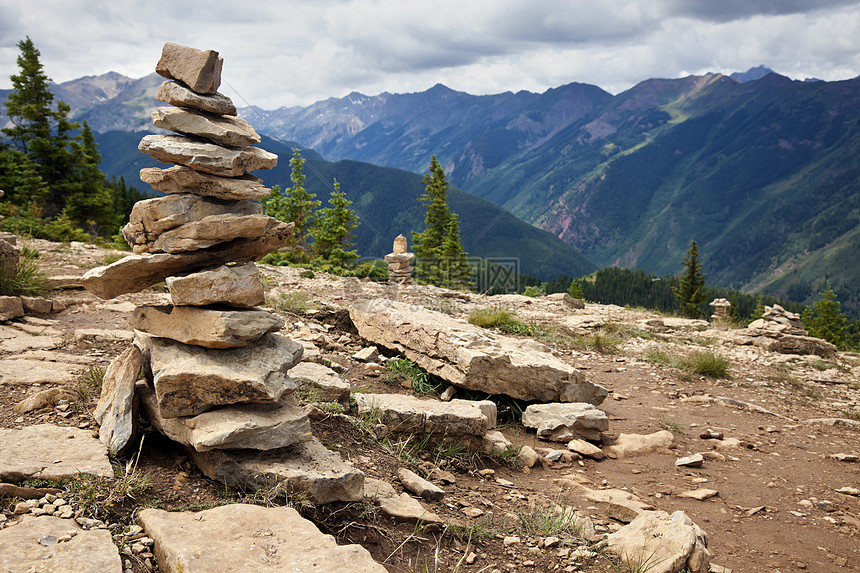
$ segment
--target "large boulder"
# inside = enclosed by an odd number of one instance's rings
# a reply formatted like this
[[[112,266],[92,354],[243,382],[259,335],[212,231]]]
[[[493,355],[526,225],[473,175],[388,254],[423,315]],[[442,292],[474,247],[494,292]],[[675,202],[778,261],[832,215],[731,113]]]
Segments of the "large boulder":
[[[278,403],[287,394],[294,391],[296,384],[286,373],[301,359],[303,346],[280,335],[268,334],[243,348],[211,349],[185,344],[168,339],[141,335],[141,343],[147,356],[162,417],[192,416],[203,412],[215,406],[242,403]]]
[[[136,253],[165,250],[153,248],[155,243],[163,234],[193,222],[229,215],[236,216],[258,215],[262,212],[259,204],[249,201],[227,201],[190,194],[170,195],[139,201],[133,206],[128,222],[122,230],[123,236]]]
[[[86,289],[99,298],[108,299],[127,293],[138,292],[163,280],[172,275],[177,275],[196,271],[230,262],[243,263],[254,261],[266,254],[284,246],[293,229],[293,223],[286,224],[270,217],[269,225],[262,236],[250,239],[237,239],[199,251],[171,254],[166,253],[130,255],[110,265],[91,269],[81,277],[81,283]]]
[[[219,408],[191,417],[163,418],[154,391],[144,382],[138,382],[138,393],[147,419],[163,434],[175,441],[191,447],[198,451],[217,449],[240,449],[271,450],[309,441],[312,437],[309,419],[300,407],[290,404],[241,404]]]
[[[200,50],[166,41],[163,47],[161,56],[156,65],[156,73],[166,78],[180,81],[196,92],[202,94],[214,94],[220,85],[223,60],[215,50]]]
[[[578,438],[595,441],[600,440],[601,433],[608,430],[609,424],[606,414],[589,403],[547,403],[548,404],[530,404],[522,414],[522,425],[536,430],[537,437],[551,441],[566,442]]]
[[[237,149],[228,148],[212,143],[205,142],[179,135],[146,135],[139,144],[138,149],[159,161],[187,166],[197,170],[221,176],[236,177],[258,169],[273,169],[277,164],[277,155],[256,147],[248,147]]]
[[[207,114],[190,109],[185,109],[174,107],[160,107],[152,112],[153,123],[156,127],[179,133],[203,138],[217,144],[235,147],[244,147],[260,142],[260,137],[249,123],[243,119],[232,116],[220,116]]]
[[[522,340],[500,335],[443,314],[403,303],[382,299],[356,301],[350,308],[350,315],[361,336],[374,343],[398,351],[434,375],[442,378],[454,385],[491,394],[504,394],[521,400],[551,402],[586,402],[596,405],[601,403],[608,393],[605,388],[587,381],[583,373],[559,360],[543,345],[532,340]]]
[[[217,198],[225,200],[245,200],[258,201],[269,194],[270,190],[264,186],[262,180],[252,175],[247,174],[239,177],[223,177],[195,170],[188,167],[176,165],[167,169],[153,168],[145,168],[140,170],[140,179],[157,190],[167,194],[183,194],[187,193]]]
[[[241,265],[223,265],[216,268],[176,277],[166,277],[166,284],[174,305],[186,305],[199,306],[221,304],[239,308],[249,308],[265,303],[265,296],[259,272],[254,262]]]
[[[619,556],[625,565],[638,567],[647,566],[648,573],[677,573],[683,570],[693,573],[705,573],[709,571],[710,559],[707,534],[682,511],[677,511],[670,515],[663,511],[648,511],[642,513],[626,526],[608,536],[606,549]]]
[[[284,326],[284,320],[279,316],[261,309],[232,309],[206,308],[195,306],[138,306],[129,319],[129,326],[135,329],[155,336],[169,338],[183,343],[211,348],[226,348],[241,347],[261,338],[266,333],[278,330]]]
[[[386,573],[386,568],[374,561],[368,551],[359,545],[338,545],[334,537],[321,533],[313,523],[301,517],[297,511],[289,507],[265,507],[243,504],[231,504],[198,512],[171,512],[155,509],[143,509],[138,516],[138,521],[155,542],[154,549],[158,562],[159,570],[165,573],[209,573],[215,571],[311,571],[315,573]]]

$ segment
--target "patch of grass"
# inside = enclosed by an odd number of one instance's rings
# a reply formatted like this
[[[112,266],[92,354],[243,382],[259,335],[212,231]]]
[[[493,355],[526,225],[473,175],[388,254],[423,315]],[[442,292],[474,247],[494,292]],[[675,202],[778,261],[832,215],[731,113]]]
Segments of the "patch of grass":
[[[597,330],[594,334],[578,338],[573,341],[574,346],[604,354],[616,354],[622,341],[621,336],[611,330],[604,329]]]
[[[662,561],[655,557],[655,553],[646,554],[644,545],[642,551],[639,555],[632,555],[626,554],[620,557],[619,562],[609,561],[609,565],[613,573],[646,573],[658,565]]]
[[[304,270],[299,273],[299,277],[305,279],[314,279],[315,277],[315,273],[311,270]]]
[[[658,366],[665,367],[671,367],[675,358],[663,349],[655,348],[651,348],[646,352],[645,359],[649,362]]]
[[[536,505],[528,511],[515,511],[519,519],[519,527],[522,534],[530,536],[556,536],[560,534],[577,536],[581,528],[574,506],[550,504],[545,506]]]
[[[847,409],[843,411],[844,417],[851,420],[860,421],[860,410],[853,410]]]
[[[87,371],[81,375],[76,384],[75,389],[78,394],[85,400],[95,397],[100,396],[104,377],[106,371],[105,367],[98,365],[90,365]]]
[[[468,316],[468,322],[477,326],[485,328],[494,328],[506,333],[531,336],[535,333],[535,328],[521,321],[513,314],[505,310],[498,308],[474,309]]]
[[[693,351],[679,359],[679,364],[682,370],[692,375],[699,375],[714,378],[720,378],[727,379],[731,378],[729,360],[723,356],[712,351]]]
[[[674,433],[680,433],[682,430],[682,426],[677,422],[665,419],[664,418],[661,422],[665,429],[669,430]]]
[[[120,253],[116,252],[109,252],[103,257],[102,262],[103,265],[109,265],[123,258],[124,258],[125,254]]]
[[[6,277],[5,268],[0,268],[0,296],[41,296],[49,291],[47,276],[38,269],[38,262],[40,258],[40,252],[25,245],[21,250],[19,260],[14,274]]]
[[[280,293],[277,298],[271,298],[267,300],[268,304],[277,310],[283,312],[288,312],[299,315],[305,315],[313,311],[311,296],[303,292],[292,292],[290,293]]]
[[[107,522],[117,519],[123,512],[123,505],[138,505],[150,484],[149,478],[136,470],[136,464],[128,463],[125,470],[117,469],[113,478],[95,476],[90,474],[78,474],[72,477],[66,485],[67,494],[84,517],[103,520]]]
[[[447,530],[459,540],[467,539],[469,540],[488,539],[492,539],[501,533],[501,527],[496,522],[495,514],[485,514],[473,520],[466,520],[461,523],[448,523]]]
[[[413,393],[419,396],[438,396],[441,391],[442,383],[433,379],[428,372],[412,361],[405,358],[399,357],[389,360],[386,366],[386,373],[384,379],[389,382],[408,382]]]

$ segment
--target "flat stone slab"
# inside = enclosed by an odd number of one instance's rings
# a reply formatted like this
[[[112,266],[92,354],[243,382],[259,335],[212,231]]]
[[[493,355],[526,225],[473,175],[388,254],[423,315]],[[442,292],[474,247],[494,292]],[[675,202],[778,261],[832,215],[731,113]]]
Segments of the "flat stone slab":
[[[94,268],[83,275],[81,282],[85,288],[99,298],[108,299],[124,294],[138,292],[161,281],[170,276],[188,273],[230,262],[243,263],[252,262],[266,254],[284,246],[293,229],[293,223],[284,223],[271,218],[271,223],[262,237],[250,239],[237,239],[195,252],[171,254],[164,253],[152,254],[130,255],[108,266]]]
[[[404,303],[380,299],[355,301],[350,308],[350,315],[361,336],[374,343],[397,351],[414,361],[430,373],[458,386],[491,394],[503,394],[522,400],[548,402],[586,402],[596,405],[601,403],[608,393],[606,389],[585,380],[584,374],[554,357],[546,346],[531,340],[522,340],[500,335],[443,314]]]
[[[262,309],[226,309],[204,308],[196,306],[147,306],[138,306],[129,319],[129,326],[135,329],[155,336],[168,338],[187,344],[217,349],[242,347],[259,339],[268,332],[276,331],[284,326],[284,320],[279,316]]]
[[[445,523],[443,519],[407,493],[403,493],[392,497],[379,497],[374,500],[384,514],[399,521],[409,522],[436,523]]]
[[[7,321],[16,318],[23,317],[25,314],[23,304],[21,297],[15,296],[0,296],[0,321]]]
[[[642,513],[648,511],[653,510],[654,506],[644,501],[636,495],[626,491],[617,489],[607,489],[605,490],[591,490],[585,491],[585,498],[590,502],[604,507],[610,517],[619,521],[626,523],[630,522],[635,519]]]
[[[277,164],[278,156],[257,147],[246,147],[238,149],[226,148],[213,143],[204,142],[180,135],[145,135],[137,148],[142,152],[161,162],[182,165],[211,174],[228,177],[236,177],[258,169],[273,169]]]
[[[138,521],[155,542],[154,549],[160,571],[167,573],[208,573],[227,570],[239,572],[282,571],[325,573],[386,573],[386,569],[374,561],[367,550],[358,545],[338,546],[333,536],[322,534],[313,523],[301,517],[294,509],[287,507],[266,508],[248,504],[232,504],[197,512],[170,512],[154,509],[143,509],[138,516]]]
[[[536,429],[537,437],[552,441],[565,442],[579,438],[590,440],[599,440],[601,433],[608,430],[609,426],[608,418],[604,412],[587,403],[550,403],[546,404],[534,404],[527,407],[522,416],[522,424],[527,427]]]
[[[79,375],[87,368],[80,364],[57,361],[30,359],[9,359],[4,357],[0,362],[0,385],[26,385],[50,383],[55,384],[69,384],[75,381]]]
[[[168,339],[146,336],[141,339],[149,359],[155,389],[162,417],[193,416],[216,406],[250,402],[259,403],[276,403],[295,389],[297,383],[287,376],[287,371],[300,361],[303,348],[300,344],[276,334],[268,334],[253,343],[239,348],[211,349],[185,344]]]
[[[17,525],[0,530],[0,570],[4,573],[27,573],[41,571],[72,573],[123,573],[122,562],[117,548],[112,539],[110,531],[102,529],[83,530],[72,520],[49,516],[32,517],[27,516]],[[54,540],[71,534],[71,539],[60,542]],[[44,540],[44,546],[39,540]]]
[[[186,193],[153,198],[139,201],[133,207],[128,222],[122,229],[123,236],[136,253],[147,252],[158,252],[154,244],[162,235],[192,222],[203,220],[213,216],[223,216],[231,214],[235,216],[262,214],[260,204],[249,201],[228,201]]]
[[[682,511],[677,511],[670,515],[664,511],[644,512],[629,524],[607,537],[607,550],[618,555],[626,565],[636,567],[641,561],[643,555],[649,557],[649,573],[675,573],[682,570],[688,570],[692,573],[705,573],[709,572],[710,555],[707,548],[708,544],[708,535]]]
[[[93,417],[100,424],[99,438],[112,454],[121,454],[127,450],[136,434],[137,412],[137,404],[135,400],[135,384],[141,371],[142,363],[141,351],[133,344],[111,362],[104,374],[100,398],[93,413]]]
[[[343,461],[340,455],[325,448],[315,437],[309,441],[281,449],[266,451],[242,450],[214,450],[203,452],[188,449],[189,456],[205,475],[219,483],[225,483],[236,488],[259,489],[270,488],[282,483],[287,491],[306,494],[314,504],[324,504],[336,501],[357,501],[363,498],[364,473]]]
[[[334,402],[343,403],[348,402],[351,393],[349,383],[341,379],[337,372],[326,366],[311,362],[300,362],[290,370],[288,374],[298,384],[296,393],[302,393],[304,398],[313,402]]]
[[[187,305],[198,306],[216,304],[223,304],[239,308],[249,308],[265,303],[265,296],[259,272],[254,262],[241,265],[223,265],[216,268],[178,277],[167,277],[166,282],[172,301],[175,305]]]
[[[155,100],[181,107],[188,107],[220,115],[228,115],[233,116],[237,115],[237,109],[229,97],[217,92],[213,94],[200,94],[190,89],[181,83],[174,81],[165,81],[159,87],[156,93]]]
[[[490,401],[473,401],[456,399],[449,402],[444,402],[433,399],[422,399],[411,395],[391,394],[374,394],[354,393],[353,397],[357,403],[359,414],[367,414],[378,415],[381,421],[394,433],[414,433],[456,436],[482,436],[496,426],[496,404]]]
[[[166,78],[180,81],[194,91],[201,94],[214,94],[220,85],[223,60],[217,51],[211,50],[200,50],[170,42],[166,42],[163,47],[161,56],[156,65],[156,73]]]
[[[270,189],[266,188],[261,179],[249,174],[238,177],[223,177],[199,171],[183,166],[174,166],[167,169],[155,168],[145,168],[140,171],[140,179],[157,190],[167,194],[183,194],[187,193],[229,200],[246,200],[257,201],[270,194]]]
[[[145,415],[160,432],[173,440],[200,451],[216,449],[242,449],[271,450],[309,441],[312,437],[309,419],[302,409],[292,404],[277,404],[271,405],[247,404],[228,406],[190,417],[165,418],[161,416],[155,393],[145,382],[138,382],[137,389]]]
[[[667,430],[662,430],[654,433],[645,435],[620,433],[615,444],[605,448],[605,452],[611,456],[619,458],[632,457],[649,453],[665,449],[671,446],[674,440],[673,434]]]
[[[0,351],[7,353],[19,353],[28,350],[43,350],[56,348],[62,344],[62,338],[58,336],[33,335],[22,330],[5,325],[0,325]]]
[[[251,125],[243,119],[233,116],[221,116],[208,114],[191,109],[186,109],[174,107],[159,107],[154,110],[151,115],[153,123],[156,127],[182,134],[204,138],[217,144],[235,147],[244,147],[261,142],[260,137]]]
[[[168,231],[158,236],[149,248],[151,252],[163,252],[172,253],[194,251],[239,238],[254,238],[262,236],[266,229],[270,224],[268,216],[260,214],[248,215],[229,214],[207,216],[199,221],[193,221]]]
[[[113,477],[113,470],[110,464],[105,446],[87,430],[69,427],[62,427],[51,424],[39,424],[19,429],[0,429],[0,480],[18,482],[31,477],[53,480],[59,480],[80,473],[85,473],[105,477]]]

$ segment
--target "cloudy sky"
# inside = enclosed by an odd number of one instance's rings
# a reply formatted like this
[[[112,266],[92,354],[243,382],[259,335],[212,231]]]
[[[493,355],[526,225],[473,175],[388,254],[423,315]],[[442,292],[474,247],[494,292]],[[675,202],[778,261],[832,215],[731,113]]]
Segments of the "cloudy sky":
[[[16,73],[17,42],[28,35],[40,51],[46,73],[57,82],[114,71],[137,78],[152,72],[165,40],[220,52],[225,60],[221,91],[237,101],[269,108],[307,104],[357,91],[368,95],[422,91],[438,83],[474,94],[526,90],[538,92],[573,81],[595,84],[615,94],[649,77],[677,77],[708,72],[732,73],[762,64],[793,78],[847,79],[860,75],[860,2],[853,0],[365,0],[291,0],[287,2],[212,0],[191,2],[183,0],[0,0],[0,88],[10,88],[9,74]]]

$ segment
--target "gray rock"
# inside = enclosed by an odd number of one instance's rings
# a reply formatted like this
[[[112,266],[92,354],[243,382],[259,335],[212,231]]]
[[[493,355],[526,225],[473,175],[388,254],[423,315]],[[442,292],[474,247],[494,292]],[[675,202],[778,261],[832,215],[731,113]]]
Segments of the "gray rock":
[[[47,314],[51,312],[53,306],[52,301],[43,297],[20,296],[25,313]]]
[[[350,387],[348,382],[343,381],[337,373],[329,367],[314,362],[301,362],[289,370],[288,374],[297,384],[296,392],[303,394],[306,399],[317,402],[335,402],[343,404],[348,402],[350,395]]]
[[[394,433],[409,433],[432,434],[440,436],[482,436],[489,430],[495,427],[496,419],[496,405],[490,401],[453,400],[447,403],[432,399],[421,399],[414,396],[397,394],[375,394],[353,393],[360,414],[370,414],[376,416]]]
[[[145,337],[144,341],[162,416],[167,418],[199,414],[215,406],[242,403],[276,403],[295,389],[296,383],[287,376],[287,371],[300,361],[302,350],[301,345],[280,335],[268,334],[245,347],[225,349],[210,349],[189,345],[163,338]]]
[[[203,452],[188,449],[189,456],[205,475],[217,482],[240,488],[255,489],[272,488],[280,484],[289,492],[306,494],[314,504],[324,504],[336,501],[357,501],[363,498],[364,473],[343,461],[338,453],[327,450],[316,438],[286,448],[261,452],[252,450],[214,450]]]
[[[586,381],[583,373],[555,358],[546,346],[531,340],[520,340],[495,334],[459,319],[404,303],[380,299],[356,301],[350,308],[350,315],[361,336],[379,345],[396,350],[417,363],[430,373],[458,386],[491,394],[504,394],[521,400],[601,403],[607,394],[606,389]]]
[[[270,190],[264,186],[262,180],[252,175],[247,174],[239,177],[221,177],[179,165],[167,169],[153,168],[145,168],[140,171],[140,179],[154,188],[167,194],[183,194],[187,193],[227,200],[245,200],[258,201],[269,194]]]
[[[216,571],[312,571],[316,573],[386,573],[386,568],[374,561],[367,550],[358,545],[338,545],[333,536],[322,534],[313,523],[303,518],[291,507],[265,507],[243,504],[232,504],[197,512],[170,512],[154,509],[143,509],[137,518],[153,541],[159,569],[165,573],[208,573]]]
[[[218,217],[228,215],[237,216],[262,214],[260,204],[249,201],[227,201],[190,194],[181,195],[171,195],[139,201],[133,206],[129,221],[122,230],[124,238],[137,253],[153,250],[154,244],[161,235],[190,223],[200,221],[214,216]]]
[[[69,384],[74,382],[82,371],[86,370],[86,366],[73,362],[68,362],[60,356],[54,359],[20,358],[10,358],[4,357],[0,362],[0,385],[26,385],[50,383],[55,384]],[[4,339],[3,346],[5,350],[9,341]],[[31,337],[35,338],[45,338],[43,337]]]
[[[829,357],[835,354],[837,350],[836,346],[825,340],[809,336],[795,335],[782,335],[768,345],[768,350],[779,353],[786,354],[811,355],[817,355],[823,357]]]
[[[704,457],[700,453],[696,453],[689,456],[682,457],[676,460],[675,465],[679,467],[700,467],[703,465]]]
[[[219,145],[225,145],[235,147],[245,147],[260,142],[260,137],[251,125],[243,119],[236,117],[211,115],[191,109],[185,109],[174,107],[160,107],[152,112],[153,123],[156,127],[182,134],[203,138]]]
[[[217,51],[211,50],[204,51],[170,42],[166,42],[163,47],[161,56],[156,65],[156,73],[166,78],[180,81],[194,91],[201,94],[214,94],[220,85],[223,62]]]
[[[0,296],[0,321],[6,321],[24,316],[24,309],[21,298],[16,296]]]
[[[58,481],[81,472],[104,477],[114,477],[105,446],[87,430],[69,427],[62,427],[51,424],[39,424],[19,429],[0,429],[0,442],[3,446],[0,450],[0,480],[18,482],[31,477]]]
[[[589,502],[600,506],[607,514],[611,518],[624,523],[630,522],[636,519],[640,514],[653,510],[654,506],[647,503],[634,494],[623,490],[616,489],[594,490],[582,486],[585,499]]]
[[[398,521],[421,523],[425,524],[432,523],[440,524],[446,521],[431,511],[420,502],[406,493],[403,493],[398,496],[379,498],[375,501],[383,514]]]
[[[567,293],[554,293],[546,296],[546,299],[549,300],[561,303],[564,307],[574,309],[584,309],[585,307],[584,301],[572,297]]]
[[[273,169],[277,164],[277,156],[257,147],[247,147],[239,149],[230,149],[212,143],[204,142],[178,135],[148,135],[143,137],[137,149],[159,161],[181,165],[215,175],[230,177],[240,176],[257,169]]]
[[[424,499],[430,501],[439,501],[444,497],[445,493],[443,489],[428,481],[422,478],[410,470],[405,468],[400,468],[397,475],[403,485],[407,490]]]
[[[112,454],[120,455],[128,449],[136,433],[137,413],[137,403],[135,399],[135,383],[141,371],[141,352],[137,347],[132,345],[111,362],[104,374],[100,398],[93,413],[93,417],[100,424],[99,437]]]
[[[200,220],[187,223],[162,234],[148,247],[151,252],[160,252],[175,253],[200,250],[238,238],[253,238],[260,237],[271,224],[270,217],[260,214],[243,216],[234,214],[208,216]]]
[[[93,294],[102,299],[110,299],[122,294],[138,292],[165,279],[169,276],[192,272],[229,262],[244,263],[254,261],[266,254],[282,247],[293,230],[293,223],[284,223],[271,218],[271,225],[261,237],[252,239],[236,239],[201,251],[173,254],[162,253],[156,254],[130,255],[108,266],[95,268],[85,273],[81,280],[84,287]]]
[[[237,109],[230,98],[218,92],[210,95],[196,93],[181,83],[174,81],[165,81],[159,87],[155,96],[156,100],[176,106],[192,108],[215,114],[233,116],[237,115]]]
[[[7,573],[28,573],[32,571],[48,571],[68,573],[122,573],[123,569],[119,553],[108,530],[83,531],[71,520],[48,516],[24,518],[17,526],[0,529],[0,571]],[[64,536],[68,536],[61,544],[56,541]],[[54,543],[39,543],[51,539]],[[69,536],[69,531],[73,531],[74,535]]]
[[[630,434],[620,433],[615,443],[604,450],[610,455],[621,459],[627,457],[632,457],[656,451],[667,448],[672,445],[674,438],[673,433],[665,429],[648,435]]]
[[[14,277],[17,273],[17,269],[19,262],[21,249],[17,244],[17,237],[12,233],[4,232],[0,232],[0,277]]]
[[[56,387],[43,390],[29,397],[15,405],[14,409],[18,412],[25,413],[47,407],[53,407],[61,400],[66,400],[70,401],[75,400],[77,396],[71,391],[64,388]]]
[[[60,336],[46,335],[32,335],[17,328],[13,328],[8,326],[0,325],[0,341],[3,351],[7,353],[16,353],[31,349],[36,350],[45,350],[54,348],[62,344],[62,339]],[[2,361],[0,361],[0,373],[9,372],[8,365],[4,367]],[[26,375],[22,372],[16,373],[12,370],[11,374]]]
[[[607,431],[609,426],[606,414],[592,405],[585,403],[550,403],[546,404],[534,404],[527,407],[522,416],[522,424],[527,427],[536,429],[537,437],[551,441],[564,442],[579,438],[590,440],[599,440],[602,432]]]
[[[265,303],[265,296],[258,269],[254,263],[248,263],[241,265],[223,265],[216,268],[179,277],[166,277],[166,283],[174,305],[189,305],[198,306],[216,304],[223,304],[240,308],[249,308]]]
[[[155,428],[171,439],[200,451],[216,449],[240,449],[271,450],[309,441],[312,437],[309,420],[299,407],[289,404],[246,404],[223,407],[190,417],[165,418],[161,416],[155,393],[145,382],[138,382],[138,391],[145,414]]]
[[[619,556],[625,565],[634,566],[643,555],[649,558],[649,573],[676,573],[686,568],[692,573],[706,573],[709,569],[710,558],[707,534],[699,527],[682,511],[677,511],[671,515],[661,511],[643,513],[626,526],[607,537],[607,550]]]
[[[129,326],[135,329],[155,336],[168,338],[187,344],[212,348],[229,348],[242,347],[260,338],[267,333],[278,330],[284,326],[284,320],[279,316],[261,309],[228,309],[206,308],[195,306],[138,306],[129,319]]]
[[[605,459],[605,453],[598,447],[584,440],[578,439],[574,439],[567,443],[568,449],[585,457],[588,457],[597,460]]]
[[[373,346],[363,348],[354,354],[353,357],[356,360],[362,362],[373,362],[377,361],[379,357],[379,353],[378,348]]]

